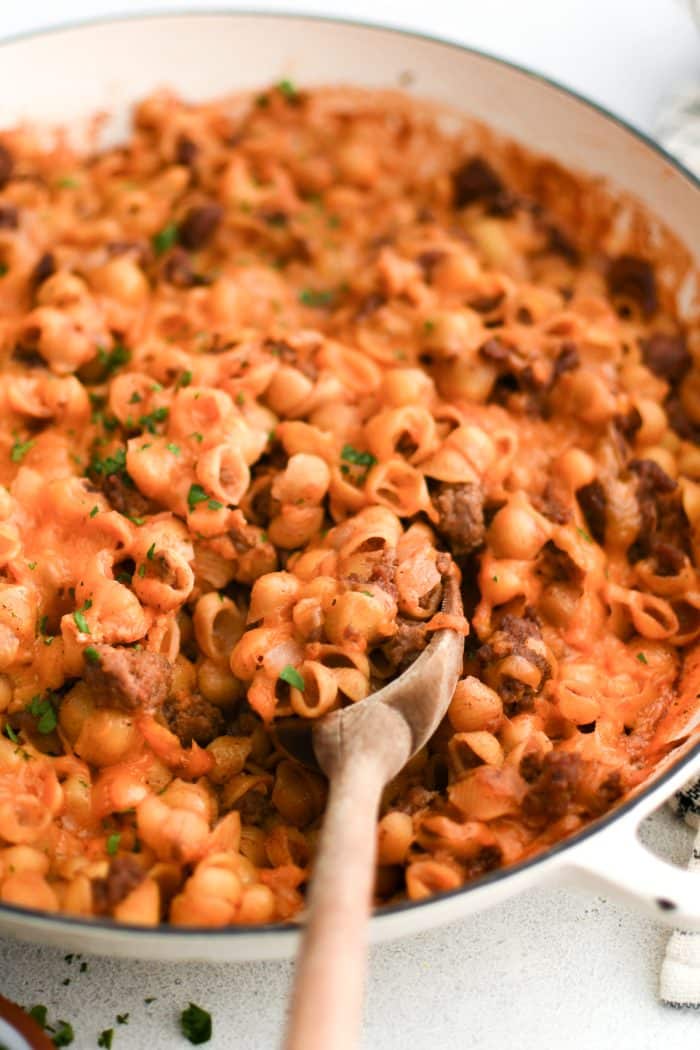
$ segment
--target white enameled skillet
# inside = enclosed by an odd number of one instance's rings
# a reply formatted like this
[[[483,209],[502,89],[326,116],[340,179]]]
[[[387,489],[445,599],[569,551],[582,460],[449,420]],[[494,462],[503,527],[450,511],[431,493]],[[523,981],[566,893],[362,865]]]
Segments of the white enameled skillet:
[[[11,88],[0,93],[0,126],[5,127],[24,119],[73,124],[103,108],[116,116],[114,134],[125,133],[129,105],[155,88],[170,85],[186,97],[203,99],[288,78],[304,83],[346,83],[372,87],[396,87],[409,81],[413,93],[463,110],[502,133],[575,170],[605,176],[617,186],[635,195],[680,238],[700,265],[700,184],[652,143],[599,108],[539,76],[486,55],[435,39],[400,31],[314,17],[245,13],[150,16],[80,25],[10,40],[0,46],[0,80]],[[700,928],[700,879],[649,853],[636,834],[641,820],[665,801],[688,777],[700,773],[700,746],[695,735],[671,756],[644,787],[606,816],[541,855],[439,897],[386,908],[373,917],[370,930],[374,941],[398,937],[465,916],[534,886],[561,880],[627,898],[666,922]],[[294,954],[298,935],[294,926],[226,929],[137,928],[62,917],[0,905],[0,932],[72,950],[164,960],[280,958]]]

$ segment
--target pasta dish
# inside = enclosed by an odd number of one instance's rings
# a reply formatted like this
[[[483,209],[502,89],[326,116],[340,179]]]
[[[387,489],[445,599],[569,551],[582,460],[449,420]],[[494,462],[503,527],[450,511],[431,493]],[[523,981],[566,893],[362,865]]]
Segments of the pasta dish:
[[[378,827],[377,903],[424,898],[541,851],[601,814],[642,781],[672,746],[678,718],[693,710],[700,616],[698,573],[700,506],[700,378],[697,335],[680,319],[673,291],[650,251],[613,251],[575,213],[577,194],[552,187],[552,164],[523,190],[512,151],[488,153],[403,95],[336,89],[302,91],[287,80],[258,94],[197,106],[160,92],[138,105],[127,142],[88,150],[24,126],[0,133],[0,903],[141,924],[216,926],[287,921],[300,911],[325,803],[326,780],[284,751],[279,719],[311,720],[364,698],[411,665],[436,628],[450,626],[464,634],[464,669],[445,719],[428,746],[385,788]],[[453,561],[460,574],[466,618],[449,620],[439,611],[443,576]]]

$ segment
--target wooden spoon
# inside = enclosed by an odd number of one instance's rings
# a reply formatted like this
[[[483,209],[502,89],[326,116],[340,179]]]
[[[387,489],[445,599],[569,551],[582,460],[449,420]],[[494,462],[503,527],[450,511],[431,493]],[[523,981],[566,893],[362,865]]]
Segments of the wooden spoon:
[[[382,788],[428,740],[444,716],[463,666],[463,637],[453,629],[437,630],[425,650],[401,676],[362,702],[334,711],[315,722],[312,733],[313,747],[318,763],[329,779],[329,795],[308,899],[307,918],[297,963],[285,1044],[286,1050],[352,1050],[357,1044],[361,1017],[369,917],[375,867],[377,815]],[[459,616],[463,611],[457,579],[453,571],[443,579],[442,611]]]

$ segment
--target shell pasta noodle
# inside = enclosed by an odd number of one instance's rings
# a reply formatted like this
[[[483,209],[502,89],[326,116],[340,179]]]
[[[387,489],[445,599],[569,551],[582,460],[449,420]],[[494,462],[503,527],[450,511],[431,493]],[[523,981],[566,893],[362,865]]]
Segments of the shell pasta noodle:
[[[138,104],[128,140],[114,147],[72,145],[69,134],[22,127],[0,131],[0,903],[128,923],[220,926],[287,921],[301,911],[326,799],[326,780],[283,752],[274,728],[280,718],[313,719],[363,699],[409,667],[437,628],[452,627],[464,636],[464,669],[443,724],[384,791],[378,829],[377,904],[445,892],[544,849],[605,812],[650,775],[697,706],[700,633],[700,311],[681,248],[641,216],[621,224],[611,191],[399,93],[333,88],[303,91],[286,81],[253,94],[195,105],[163,91]],[[440,611],[443,578],[460,573],[466,618],[449,619]]]

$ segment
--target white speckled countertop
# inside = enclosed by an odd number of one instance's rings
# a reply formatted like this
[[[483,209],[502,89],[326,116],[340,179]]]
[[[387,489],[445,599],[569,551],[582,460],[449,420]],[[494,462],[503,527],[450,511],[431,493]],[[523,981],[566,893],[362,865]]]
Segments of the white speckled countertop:
[[[372,950],[363,1047],[367,1050],[500,1050],[504,1048],[550,1050],[674,1050],[697,1045],[700,1017],[694,1011],[674,1011],[657,1004],[655,983],[667,933],[649,920],[597,898],[550,889],[515,898],[475,918]],[[0,0],[0,37],[63,21],[126,11],[268,6],[280,11],[299,9],[384,21],[457,39],[538,69],[595,99],[648,132],[652,130],[658,106],[681,82],[700,78],[700,43],[680,0],[434,0],[429,5],[417,0],[276,0],[269,4],[183,0]],[[87,957],[66,962],[61,952],[0,939],[0,992],[22,1004],[45,1003],[51,1018],[65,1018],[74,1024],[76,1050],[94,1048],[101,1029],[115,1027],[113,1050],[169,1050],[190,1045],[178,1034],[178,1013],[191,1000],[211,1011],[215,1022],[211,1050],[272,1050],[277,1045],[292,964],[272,963],[221,966],[138,963]],[[684,863],[692,846],[690,832],[666,813],[658,813],[646,824],[644,838],[665,855]],[[117,1025],[116,1015],[129,1012],[128,1025]]]

